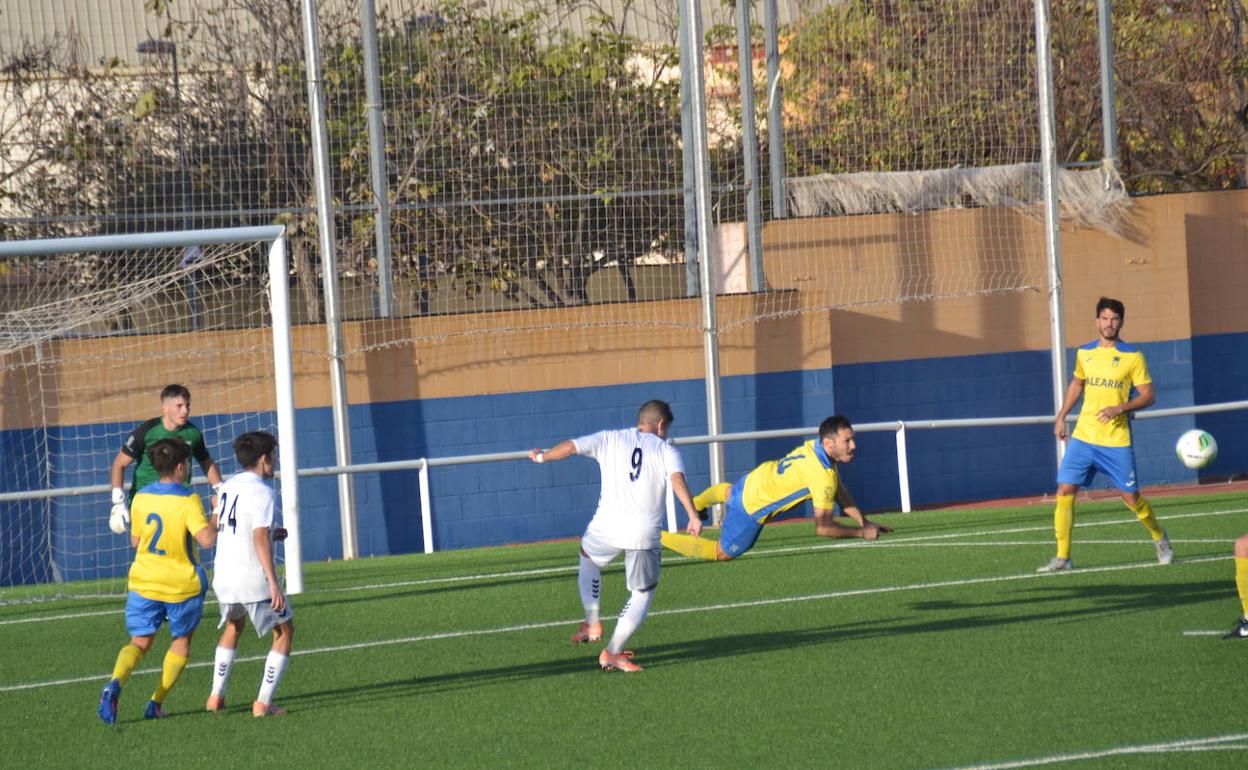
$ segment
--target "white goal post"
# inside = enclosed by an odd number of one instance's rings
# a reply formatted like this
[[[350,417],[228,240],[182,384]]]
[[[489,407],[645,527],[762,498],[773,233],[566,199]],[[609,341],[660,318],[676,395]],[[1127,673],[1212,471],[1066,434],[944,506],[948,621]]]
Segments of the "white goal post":
[[[237,434],[251,430],[272,430],[278,438],[282,523],[289,533],[283,547],[287,590],[294,595],[303,591],[287,248],[284,226],[263,226],[0,242],[0,385],[5,393],[0,413],[0,445],[8,465],[0,475],[0,601],[122,594],[131,551],[128,538],[108,532],[109,466],[129,431],[156,411],[161,383],[180,382],[192,388],[192,421],[202,426],[211,454],[225,476],[236,467],[231,444]]]

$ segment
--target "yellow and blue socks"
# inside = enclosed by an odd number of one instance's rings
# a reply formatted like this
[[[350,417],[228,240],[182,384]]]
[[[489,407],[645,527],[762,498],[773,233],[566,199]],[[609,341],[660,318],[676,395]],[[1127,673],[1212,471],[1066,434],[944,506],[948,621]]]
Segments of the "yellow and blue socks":
[[[119,651],[112,674],[112,679],[118,681],[121,685],[125,685],[136,667],[144,656],[145,652],[133,644],[128,644]]]
[[[1074,521],[1074,505],[1075,499],[1074,495],[1058,495],[1054,513],[1054,527],[1057,544],[1057,558],[1064,559],[1070,559],[1071,545]]]
[[[661,542],[664,547],[691,558],[709,561],[715,561],[718,557],[718,542],[686,534],[663,531],[661,535]]]
[[[1235,562],[1235,579],[1239,597],[1243,612],[1243,618],[1248,620],[1248,557],[1242,557],[1236,556],[1234,560]]]
[[[1154,542],[1161,540],[1165,533],[1158,523],[1155,514],[1148,501],[1141,496],[1135,505],[1124,503],[1136,516],[1139,521],[1148,531]]]
[[[728,483],[721,483],[712,486],[692,498],[697,511],[703,511],[716,504],[722,504],[727,501],[732,485]]]
[[[161,679],[151,698],[151,701],[162,705],[169,692],[176,684],[188,662],[187,657],[168,651],[165,656],[162,668]]]

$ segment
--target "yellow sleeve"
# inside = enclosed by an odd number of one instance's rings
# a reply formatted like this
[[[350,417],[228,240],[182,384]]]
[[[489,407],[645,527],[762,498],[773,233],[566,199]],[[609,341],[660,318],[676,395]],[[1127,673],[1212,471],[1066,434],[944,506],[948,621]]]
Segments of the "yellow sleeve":
[[[1150,384],[1152,381],[1146,362],[1144,354],[1136,354],[1131,371],[1131,381],[1133,386],[1138,386],[1144,384]]]
[[[201,499],[197,494],[192,494],[189,499],[191,501],[186,520],[186,525],[188,533],[193,537],[200,531],[208,526],[208,521],[207,521]]]
[[[837,477],[834,470],[825,469],[816,457],[808,456],[808,462],[804,464],[805,477],[812,504],[815,508],[829,510],[834,508],[837,489]]]
[[[1077,350],[1075,357],[1075,367],[1073,377],[1077,379],[1086,381],[1087,377],[1084,371],[1081,359]]]

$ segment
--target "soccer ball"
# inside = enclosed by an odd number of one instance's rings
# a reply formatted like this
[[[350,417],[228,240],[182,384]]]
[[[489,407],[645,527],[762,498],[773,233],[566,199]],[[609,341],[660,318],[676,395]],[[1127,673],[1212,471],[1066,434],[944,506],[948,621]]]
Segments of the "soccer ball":
[[[1218,452],[1218,446],[1213,436],[1204,430],[1192,429],[1182,434],[1177,441],[1175,449],[1180,462],[1189,469],[1200,469],[1206,467],[1216,459]]]

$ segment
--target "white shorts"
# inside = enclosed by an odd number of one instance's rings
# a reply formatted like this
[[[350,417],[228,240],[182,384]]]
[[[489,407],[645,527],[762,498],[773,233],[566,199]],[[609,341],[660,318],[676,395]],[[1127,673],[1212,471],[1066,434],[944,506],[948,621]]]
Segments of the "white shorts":
[[[607,544],[587,532],[582,538],[580,545],[583,553],[600,568],[607,566],[622,552],[625,556],[626,585],[629,591],[653,590],[659,582],[661,547],[642,550],[623,549]]]
[[[223,628],[228,621],[235,621],[245,617],[249,617],[258,636],[262,638],[266,636],[276,627],[293,619],[293,609],[288,600],[281,614],[274,612],[270,600],[265,600],[260,602],[242,603],[224,603],[220,604],[221,618],[217,628]]]

